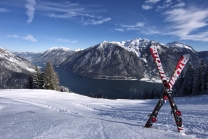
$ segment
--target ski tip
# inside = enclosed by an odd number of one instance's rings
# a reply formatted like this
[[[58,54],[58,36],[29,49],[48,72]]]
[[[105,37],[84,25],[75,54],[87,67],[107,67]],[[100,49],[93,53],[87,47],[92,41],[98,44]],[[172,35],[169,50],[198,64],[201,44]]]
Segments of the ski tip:
[[[179,134],[186,135],[185,133],[185,129],[182,127],[178,127],[178,131],[181,133]]]

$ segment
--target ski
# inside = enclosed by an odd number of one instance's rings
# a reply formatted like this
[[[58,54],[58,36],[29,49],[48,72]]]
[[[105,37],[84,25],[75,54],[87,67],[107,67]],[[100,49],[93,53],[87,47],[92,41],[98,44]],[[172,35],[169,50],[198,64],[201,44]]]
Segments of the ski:
[[[149,119],[147,121],[145,125],[145,127],[149,128],[150,127],[156,122],[158,113],[160,109],[163,105],[166,99],[167,99],[167,94],[166,96],[165,89],[161,96],[159,100],[151,114],[149,115]],[[156,65],[159,72],[159,73],[161,80],[165,82],[166,80],[166,76],[163,69],[160,58],[158,53],[157,48],[156,46],[151,46],[150,49],[151,54],[154,61]],[[163,86],[165,86],[165,83],[163,83]]]
[[[157,46],[151,46],[150,49],[150,51],[154,61],[155,62],[159,72],[160,77],[162,81],[164,89],[164,91],[161,96],[153,111],[149,116],[149,118],[144,126],[148,128],[152,126],[157,120],[157,116],[160,109],[168,98],[170,105],[172,111],[171,112],[173,115],[179,132],[182,132],[183,130],[182,120],[181,113],[174,102],[172,95],[171,97],[172,89],[172,88],[184,67],[189,59],[189,55],[188,54],[181,56],[181,57],[178,62],[172,76],[169,81],[168,83],[166,77],[166,76],[161,63],[159,55],[157,51]]]
[[[177,105],[175,103],[171,94],[172,90],[172,88],[180,74],[188,61],[190,57],[190,55],[188,54],[184,54],[186,55],[182,55],[179,60],[176,66],[172,76],[169,81],[167,87],[167,88],[169,91],[169,92],[167,91],[167,94],[169,102],[171,108],[171,112],[173,115],[177,128],[177,130],[182,133],[186,132],[185,131],[182,123],[182,114],[180,110],[179,112]]]

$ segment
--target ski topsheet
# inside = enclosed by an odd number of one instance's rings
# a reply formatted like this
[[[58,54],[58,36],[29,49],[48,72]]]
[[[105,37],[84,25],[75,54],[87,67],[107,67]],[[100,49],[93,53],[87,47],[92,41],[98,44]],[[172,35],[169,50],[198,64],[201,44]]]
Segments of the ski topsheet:
[[[188,61],[190,56],[189,54],[183,54],[185,55],[181,56],[177,64],[174,72],[171,78],[170,79],[169,84],[168,82],[168,86],[169,88],[167,89],[171,89],[175,83],[180,74]]]
[[[154,61],[155,62],[159,72],[160,77],[163,83],[164,89],[164,91],[161,96],[153,111],[150,115],[148,120],[145,125],[145,127],[150,127],[156,122],[156,118],[160,109],[168,97],[171,108],[172,111],[171,112],[173,115],[179,132],[183,132],[183,128],[182,121],[181,113],[178,109],[171,95],[171,90],[176,81],[186,64],[189,59],[189,54],[182,55],[178,62],[172,76],[169,81],[168,83],[166,77],[166,76],[162,66],[160,58],[157,50],[157,46],[151,46],[150,49],[150,51]]]
[[[157,50],[157,46],[151,46],[150,49],[151,54],[153,59],[157,66],[161,80],[164,81],[162,80],[166,80],[166,76],[162,66],[158,51]]]

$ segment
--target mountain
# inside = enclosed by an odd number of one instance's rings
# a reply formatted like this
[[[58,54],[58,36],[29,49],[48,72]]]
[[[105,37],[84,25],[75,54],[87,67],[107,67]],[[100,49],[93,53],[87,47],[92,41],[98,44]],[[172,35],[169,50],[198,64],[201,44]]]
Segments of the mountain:
[[[168,43],[165,45],[169,46],[172,50],[177,51],[183,52],[187,50],[192,50],[190,51],[196,52],[192,47],[186,44],[175,41],[174,42]]]
[[[28,78],[28,74],[35,71],[35,67],[32,63],[25,59],[18,56],[17,56],[11,52],[3,48],[0,48],[0,88],[22,88],[25,82],[26,82]]]
[[[74,53],[75,53],[75,51],[68,49],[70,48],[60,47],[54,47],[46,51],[42,54],[36,59],[33,61],[37,62],[41,62],[43,63],[50,62],[54,65],[58,66],[59,65],[65,60],[66,60],[67,57]]]
[[[202,52],[198,52],[198,56],[200,59],[205,61],[205,64],[206,62],[208,66],[208,51],[200,51]]]
[[[125,49],[131,52],[134,52],[139,58],[143,52],[146,48],[148,46],[149,46],[151,41],[147,39],[143,39],[140,38],[136,39],[125,41],[120,42],[120,46],[121,46]]]
[[[138,59],[138,57],[134,52],[130,52],[126,50],[122,47],[115,43],[104,42],[106,41],[82,51],[77,52],[68,57],[60,66],[66,69],[72,70],[74,72],[82,75],[89,76],[93,78],[116,79],[128,79],[143,78],[143,74],[145,70],[143,66],[144,62],[140,59]]]
[[[177,42],[173,42],[165,45],[157,42],[148,40],[149,39],[143,39],[139,38],[131,40],[119,42],[107,42],[105,41],[99,44],[79,52],[77,52],[69,56],[60,66],[66,69],[68,69],[76,73],[94,78],[117,79],[148,79],[152,80],[159,79],[158,73],[153,60],[150,53],[149,49],[151,45],[157,45],[158,49],[163,66],[167,76],[171,76],[178,60],[180,56],[187,53],[191,55],[190,62],[195,66],[200,62],[200,58],[197,56],[197,52],[190,46]]]
[[[32,61],[38,58],[42,53],[38,53],[28,52],[13,52],[14,54],[18,56],[26,59],[30,61]]]

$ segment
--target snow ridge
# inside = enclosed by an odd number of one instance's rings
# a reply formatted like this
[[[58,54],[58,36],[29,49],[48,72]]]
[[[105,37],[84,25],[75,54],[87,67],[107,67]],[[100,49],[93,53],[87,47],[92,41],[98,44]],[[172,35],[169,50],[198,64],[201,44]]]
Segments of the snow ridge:
[[[192,47],[185,44],[186,43],[182,43],[175,41],[173,42],[165,44],[170,47],[182,49],[186,48],[184,49],[189,49],[194,52],[196,51],[192,48]]]
[[[139,57],[141,56],[141,52],[149,45],[151,41],[147,39],[143,38],[145,39],[139,38],[134,39],[125,41],[117,42],[110,42],[116,44],[131,52],[133,52]]]

